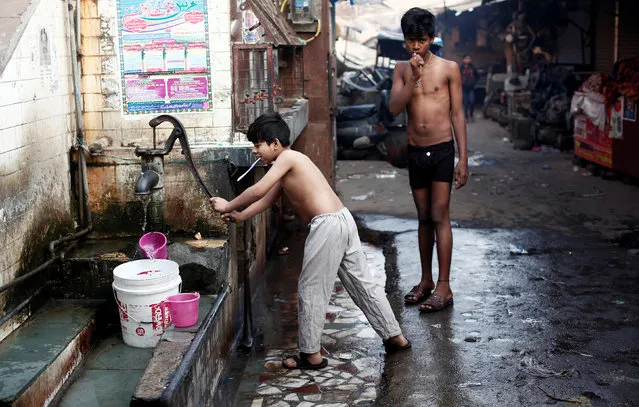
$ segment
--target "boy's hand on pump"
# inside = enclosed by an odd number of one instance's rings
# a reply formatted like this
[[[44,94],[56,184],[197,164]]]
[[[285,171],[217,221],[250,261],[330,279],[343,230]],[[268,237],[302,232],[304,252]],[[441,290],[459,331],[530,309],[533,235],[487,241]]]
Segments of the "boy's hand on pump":
[[[221,215],[228,221],[233,223],[238,222],[242,222],[242,221],[246,220],[242,214],[243,213],[236,211],[232,211],[234,212],[224,213]]]
[[[218,197],[213,197],[209,200],[214,210],[223,214],[230,212],[229,207],[229,202],[226,200],[222,198]]]

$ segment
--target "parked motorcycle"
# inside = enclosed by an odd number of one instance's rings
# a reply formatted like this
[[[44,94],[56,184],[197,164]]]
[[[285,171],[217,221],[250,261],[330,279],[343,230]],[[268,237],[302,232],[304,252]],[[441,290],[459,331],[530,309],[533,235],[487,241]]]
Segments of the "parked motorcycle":
[[[371,77],[366,78],[369,84],[362,86],[357,79],[361,76],[367,77],[366,72],[361,71],[358,76],[346,80],[347,86],[361,94],[359,98],[375,99],[375,103],[365,103],[338,107],[336,117],[338,153],[347,149],[363,150],[373,147],[383,140],[387,133],[387,130],[383,123],[384,110],[387,106],[385,99],[391,85],[391,79],[387,77],[376,80]]]

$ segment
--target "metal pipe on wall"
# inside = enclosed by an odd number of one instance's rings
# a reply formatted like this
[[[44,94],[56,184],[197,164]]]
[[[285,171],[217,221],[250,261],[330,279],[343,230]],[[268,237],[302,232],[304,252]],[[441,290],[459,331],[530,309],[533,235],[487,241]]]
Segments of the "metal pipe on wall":
[[[240,340],[239,346],[245,353],[252,349],[254,341],[253,331],[252,310],[252,293],[250,281],[250,259],[247,251],[249,236],[251,236],[251,220],[243,221],[244,253],[244,265],[241,277],[244,287],[244,302],[243,325],[242,336]]]
[[[76,10],[75,27],[75,31],[76,43],[77,49],[81,49],[81,1],[83,0],[76,0]]]
[[[44,286],[38,288],[35,292],[28,297],[19,304],[6,314],[0,318],[0,326],[4,325],[5,323],[9,321],[19,312],[28,305],[30,304],[33,299],[42,293]]]
[[[80,35],[76,28],[78,20],[74,20],[73,6],[69,1],[68,6],[69,11],[68,16],[69,20],[72,76],[72,80],[74,91],[76,130],[76,139],[74,144],[78,152],[79,176],[80,190],[78,194],[82,211],[85,228],[77,232],[60,239],[53,241],[49,244],[49,249],[52,257],[55,257],[55,249],[57,245],[68,241],[75,240],[86,235],[92,231],[93,227],[88,191],[88,182],[84,141],[84,134],[82,112],[82,103],[80,77],[78,58],[78,49],[76,45],[80,42]],[[75,10],[79,10],[78,6]]]

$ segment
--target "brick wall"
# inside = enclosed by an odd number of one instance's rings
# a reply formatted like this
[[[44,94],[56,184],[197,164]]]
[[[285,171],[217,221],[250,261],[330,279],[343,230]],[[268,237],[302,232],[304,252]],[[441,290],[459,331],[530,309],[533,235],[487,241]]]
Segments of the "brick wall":
[[[99,142],[108,147],[148,146],[152,139],[152,134],[148,122],[154,115],[147,116],[125,117],[121,114],[120,83],[117,52],[117,17],[116,0],[81,0],[82,66],[82,86],[84,106],[84,120],[87,142]],[[209,26],[213,95],[213,111],[208,113],[182,114],[175,114],[183,123],[192,142],[196,144],[203,143],[232,141],[233,135],[231,129],[231,63],[229,1],[209,0]],[[168,134],[165,130],[160,138],[163,141]]]
[[[21,273],[27,272],[41,261],[44,253],[42,245],[46,239],[64,232],[69,228],[71,222],[70,197],[71,191],[68,152],[72,144],[73,126],[73,91],[70,66],[69,35],[66,3],[61,1],[41,1],[27,25],[10,60],[0,76],[0,285],[7,283]],[[0,310],[4,310],[7,300],[14,306],[17,299],[15,289],[0,295]],[[0,340],[13,327],[0,327]],[[17,287],[17,292],[28,291],[28,284]]]
[[[152,145],[152,131],[148,124],[149,120],[157,115],[124,116],[121,112],[120,82],[118,63],[117,17],[116,0],[81,0],[82,68],[83,115],[87,144],[96,143],[105,149],[105,153],[117,158],[112,159],[96,158],[90,159],[88,164],[90,196],[98,233],[113,234],[117,231],[104,229],[101,225],[116,225],[124,234],[139,233],[141,221],[141,203],[133,194],[134,183],[141,167],[134,154],[135,146],[148,147]],[[209,189],[222,193],[228,189],[220,184],[220,175],[227,171],[218,164],[209,162],[202,158],[202,152],[216,143],[232,143],[239,140],[232,130],[232,88],[229,1],[208,0],[208,9],[213,98],[213,111],[206,113],[170,113],[181,121],[185,128],[198,166]],[[187,167],[176,142],[175,153],[166,159],[165,202],[165,222],[174,231],[195,231],[198,225],[206,224],[216,231],[223,231],[222,224],[204,203],[204,199]],[[158,127],[158,143],[162,144],[170,133],[170,126]]]

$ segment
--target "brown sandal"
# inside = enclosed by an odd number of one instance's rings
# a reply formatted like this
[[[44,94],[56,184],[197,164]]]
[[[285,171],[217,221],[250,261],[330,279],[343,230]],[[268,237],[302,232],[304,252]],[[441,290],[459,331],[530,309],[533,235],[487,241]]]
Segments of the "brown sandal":
[[[419,307],[419,311],[423,313],[432,313],[437,312],[446,308],[453,305],[453,298],[446,300],[443,296],[432,294],[426,301],[426,302]]]
[[[432,289],[421,289],[417,284],[404,296],[405,304],[415,304],[419,303],[431,295]]]
[[[401,351],[407,350],[411,348],[411,342],[407,340],[407,343],[404,345],[398,345],[398,344],[385,341],[383,343],[385,350],[387,354],[392,354]]]

